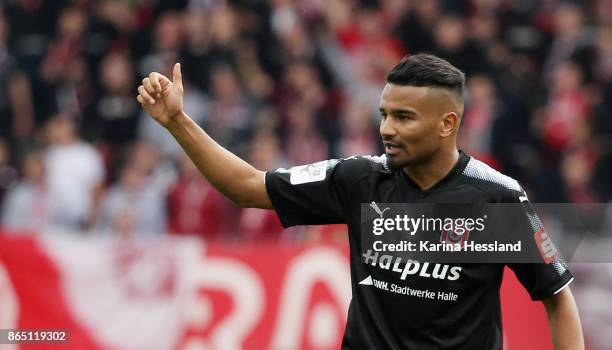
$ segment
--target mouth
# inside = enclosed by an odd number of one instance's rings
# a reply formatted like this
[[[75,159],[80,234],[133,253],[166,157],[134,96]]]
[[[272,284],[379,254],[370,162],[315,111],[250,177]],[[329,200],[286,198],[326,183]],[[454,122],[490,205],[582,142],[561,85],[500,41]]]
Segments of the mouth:
[[[399,152],[401,149],[400,145],[396,144],[392,142],[383,142],[385,150],[385,153],[389,155],[393,155]]]

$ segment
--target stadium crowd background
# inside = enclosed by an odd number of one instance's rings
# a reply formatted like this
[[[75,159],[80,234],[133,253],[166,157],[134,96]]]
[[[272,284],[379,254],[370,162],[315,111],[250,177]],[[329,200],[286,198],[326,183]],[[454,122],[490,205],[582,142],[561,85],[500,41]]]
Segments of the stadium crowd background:
[[[444,57],[467,73],[466,109],[459,141],[463,149],[522,182],[533,202],[610,202],[612,193],[612,1],[502,0],[426,1],[288,0],[252,1],[186,0],[178,1],[4,0],[0,6],[0,195],[4,228],[35,231],[51,229],[149,235],[162,233],[197,234],[209,239],[278,239],[288,241],[321,239],[329,228],[282,230],[274,211],[239,209],[216,192],[199,174],[167,132],[146,116],[134,97],[140,80],[152,70],[168,74],[174,62],[182,62],[186,111],[216,140],[260,169],[272,169],[350,155],[383,153],[378,132],[378,102],[387,71],[406,53],[429,52]]]

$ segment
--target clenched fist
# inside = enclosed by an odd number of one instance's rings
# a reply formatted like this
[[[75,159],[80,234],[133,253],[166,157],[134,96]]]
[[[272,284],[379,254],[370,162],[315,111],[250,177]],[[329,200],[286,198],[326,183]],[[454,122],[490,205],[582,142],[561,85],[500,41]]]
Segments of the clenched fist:
[[[138,93],[137,100],[150,115],[160,124],[165,127],[183,112],[183,93],[182,78],[180,64],[176,63],[173,69],[173,80],[171,81],[163,75],[154,71],[147,77],[143,79],[142,84],[138,88]]]

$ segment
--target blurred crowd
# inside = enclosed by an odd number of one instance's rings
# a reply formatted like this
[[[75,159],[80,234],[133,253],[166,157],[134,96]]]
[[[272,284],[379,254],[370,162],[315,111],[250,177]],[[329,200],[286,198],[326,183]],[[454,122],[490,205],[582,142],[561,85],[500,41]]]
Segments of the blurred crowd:
[[[182,62],[186,112],[216,140],[260,169],[270,169],[359,154],[382,154],[378,130],[378,102],[387,71],[405,54],[428,52],[444,57],[467,73],[466,109],[460,134],[460,148],[521,181],[533,202],[607,202],[612,201],[612,1],[508,0],[233,0],[72,0],[5,0],[0,3],[0,198],[3,227],[24,230],[56,229],[121,234],[197,234],[209,239],[318,239],[339,228],[307,228],[283,231],[274,212],[255,209],[240,209],[219,195],[200,175],[167,132],[144,113],[135,98],[140,80],[153,70],[169,75],[174,62]]]

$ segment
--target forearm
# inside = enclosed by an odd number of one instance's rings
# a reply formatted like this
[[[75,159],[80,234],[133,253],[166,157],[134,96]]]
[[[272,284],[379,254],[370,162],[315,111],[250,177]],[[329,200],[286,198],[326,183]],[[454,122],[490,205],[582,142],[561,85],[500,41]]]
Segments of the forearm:
[[[173,118],[172,122],[166,125],[167,130],[171,133],[202,174],[214,187],[231,200],[243,207],[255,207],[272,209],[272,205],[266,192],[264,184],[264,172],[258,170],[221,146],[208,135],[188,116],[183,112],[180,116]]]
[[[555,350],[580,350],[584,349],[584,343],[581,325],[576,304],[568,287],[558,294],[544,301],[548,317],[548,321],[552,337]]]

